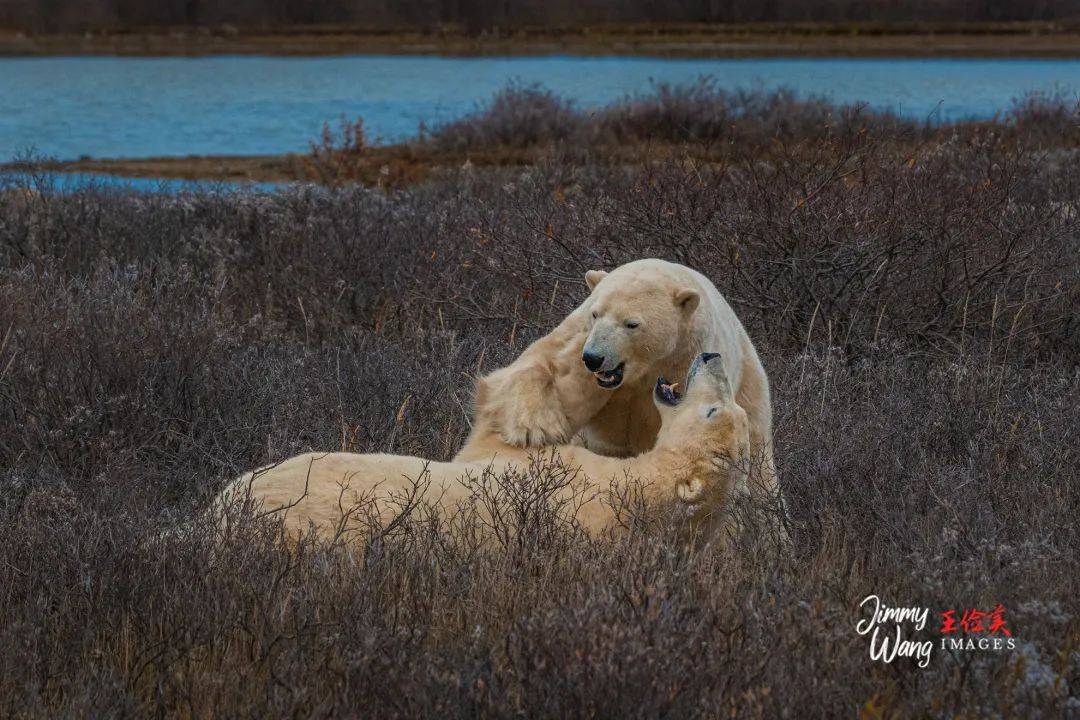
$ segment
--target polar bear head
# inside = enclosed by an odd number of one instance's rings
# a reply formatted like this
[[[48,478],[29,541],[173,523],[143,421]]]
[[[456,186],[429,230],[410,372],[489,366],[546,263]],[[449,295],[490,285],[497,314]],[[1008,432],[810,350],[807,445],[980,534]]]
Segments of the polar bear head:
[[[653,395],[654,403],[660,413],[662,422],[654,450],[671,457],[664,462],[665,470],[676,484],[679,497],[689,503],[720,504],[733,492],[746,492],[749,471],[749,425],[746,413],[735,401],[720,355],[715,353],[703,353],[696,358],[690,368],[681,393],[677,383],[670,383],[662,377],[658,378]]]
[[[614,389],[623,383],[632,384],[653,376],[655,366],[671,357],[685,343],[692,326],[692,319],[701,299],[700,293],[687,278],[671,270],[671,264],[656,260],[644,260],[624,265],[609,273],[595,270],[586,273],[586,281],[592,293],[585,306],[588,311],[589,333],[583,348],[582,359],[587,369],[594,374],[599,385],[607,389]]]

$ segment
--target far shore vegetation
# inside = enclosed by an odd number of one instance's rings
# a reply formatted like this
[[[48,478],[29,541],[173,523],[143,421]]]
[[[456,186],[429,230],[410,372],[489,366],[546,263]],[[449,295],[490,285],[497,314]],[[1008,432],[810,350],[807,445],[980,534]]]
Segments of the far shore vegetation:
[[[181,28],[232,28],[256,30],[303,27],[350,28],[382,33],[407,31],[431,34],[449,29],[471,35],[532,30],[564,32],[568,28],[668,26],[753,26],[794,27],[812,24],[868,28],[958,28],[986,32],[988,27],[1012,23],[1063,23],[1080,21],[1080,0],[753,0],[467,0],[245,0],[229,3],[213,3],[202,0],[142,0],[138,2],[110,0],[82,0],[77,3],[58,3],[53,0],[10,0],[0,5],[0,27],[35,33],[87,33],[150,30],[167,34]]]
[[[0,56],[106,55],[125,56],[192,56],[239,55],[322,56],[361,54],[447,55],[452,56],[556,55],[612,55],[686,57],[884,57],[901,56],[926,57],[1080,57],[1080,22],[1027,21],[1000,23],[913,23],[841,22],[706,24],[660,24],[606,25],[559,28],[532,27],[500,28],[471,32],[460,26],[381,30],[358,26],[327,25],[239,28],[233,25],[106,29],[75,32],[40,32],[0,27]]]

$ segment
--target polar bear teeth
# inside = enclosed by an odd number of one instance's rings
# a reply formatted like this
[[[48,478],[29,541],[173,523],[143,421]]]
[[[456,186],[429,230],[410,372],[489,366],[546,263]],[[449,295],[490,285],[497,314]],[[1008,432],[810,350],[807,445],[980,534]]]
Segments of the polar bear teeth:
[[[611,371],[598,371],[593,373],[600,385],[607,388],[613,388],[619,385],[623,378],[623,364],[621,363]]]
[[[675,403],[682,397],[678,391],[679,383],[672,383],[662,385],[662,390],[666,399],[670,402]]]
[[[679,382],[670,383],[662,376],[658,378],[657,387],[657,391],[662,400],[669,405],[676,405],[681,398],[681,395],[678,390],[679,386]]]

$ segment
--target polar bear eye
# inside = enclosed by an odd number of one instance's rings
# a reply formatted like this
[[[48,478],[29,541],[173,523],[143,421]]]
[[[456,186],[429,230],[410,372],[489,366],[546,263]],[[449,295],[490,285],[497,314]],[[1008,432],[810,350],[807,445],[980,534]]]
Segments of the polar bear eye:
[[[639,323],[635,321],[626,321],[624,324],[626,328],[630,329],[634,329],[638,327],[639,327]]]
[[[597,319],[598,315],[597,311],[593,310],[595,311],[592,311],[591,315],[594,320]]]
[[[717,409],[716,407],[712,407],[710,408],[709,408],[706,414],[706,419],[712,418],[715,413],[716,413]]]

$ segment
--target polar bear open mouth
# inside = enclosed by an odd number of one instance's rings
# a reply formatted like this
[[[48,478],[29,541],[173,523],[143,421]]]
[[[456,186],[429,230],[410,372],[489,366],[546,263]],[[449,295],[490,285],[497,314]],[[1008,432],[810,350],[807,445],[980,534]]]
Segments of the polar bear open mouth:
[[[598,371],[594,373],[598,383],[602,387],[606,389],[613,389],[619,386],[623,379],[624,363],[621,363],[610,371]]]
[[[654,392],[658,401],[666,405],[673,406],[677,405],[683,396],[678,392],[679,383],[670,383],[662,376],[658,377]]]

